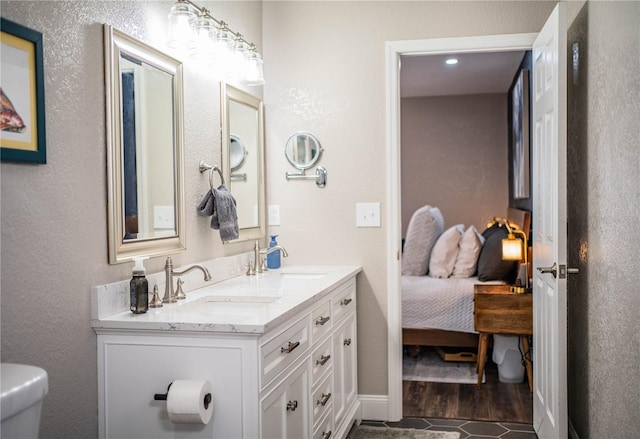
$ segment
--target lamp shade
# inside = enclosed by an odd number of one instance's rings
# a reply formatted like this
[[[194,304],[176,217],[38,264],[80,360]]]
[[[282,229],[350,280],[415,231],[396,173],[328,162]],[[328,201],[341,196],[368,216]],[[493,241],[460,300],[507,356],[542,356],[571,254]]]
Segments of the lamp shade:
[[[169,32],[167,44],[172,48],[177,49],[189,49],[194,47],[196,43],[195,34],[196,22],[198,17],[196,13],[186,1],[182,0],[178,0],[171,9],[168,16],[169,22]]]
[[[522,260],[523,255],[522,250],[522,240],[511,235],[507,238],[502,240],[502,260]]]

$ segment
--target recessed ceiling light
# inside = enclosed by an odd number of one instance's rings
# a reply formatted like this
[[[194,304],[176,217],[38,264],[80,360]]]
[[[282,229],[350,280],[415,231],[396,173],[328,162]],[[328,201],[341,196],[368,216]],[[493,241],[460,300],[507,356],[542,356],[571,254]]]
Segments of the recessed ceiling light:
[[[454,58],[450,58],[445,61],[445,63],[448,65],[454,65],[458,63],[458,59]]]

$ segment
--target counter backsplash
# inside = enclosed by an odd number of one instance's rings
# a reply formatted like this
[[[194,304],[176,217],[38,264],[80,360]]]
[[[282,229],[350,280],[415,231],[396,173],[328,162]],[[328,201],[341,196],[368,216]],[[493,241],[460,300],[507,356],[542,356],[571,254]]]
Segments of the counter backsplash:
[[[129,310],[129,278],[109,284],[92,287],[92,320],[96,320]],[[206,284],[218,283],[246,273],[246,264],[252,252],[200,262],[197,264],[204,265],[212,276],[212,280]],[[184,282],[183,291],[188,292],[206,285],[202,274],[198,269],[183,275],[174,277],[175,282],[179,276]],[[160,299],[164,297],[165,287],[165,272],[161,272],[145,275],[148,281],[150,298],[155,285],[158,285]],[[180,271],[194,264],[188,264],[184,266],[176,266],[173,270]]]

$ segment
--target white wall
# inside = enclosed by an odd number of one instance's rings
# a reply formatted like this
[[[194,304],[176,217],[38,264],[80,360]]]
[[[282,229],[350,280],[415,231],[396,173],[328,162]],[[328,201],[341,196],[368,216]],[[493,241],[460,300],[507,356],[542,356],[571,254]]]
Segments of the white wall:
[[[413,212],[425,205],[437,206],[443,214],[446,229],[456,224],[473,225],[481,232],[485,229],[487,222],[496,216],[506,216],[508,203],[509,184],[508,171],[508,134],[507,111],[508,95],[498,94],[412,98],[401,99],[401,119],[402,229],[404,237]]]

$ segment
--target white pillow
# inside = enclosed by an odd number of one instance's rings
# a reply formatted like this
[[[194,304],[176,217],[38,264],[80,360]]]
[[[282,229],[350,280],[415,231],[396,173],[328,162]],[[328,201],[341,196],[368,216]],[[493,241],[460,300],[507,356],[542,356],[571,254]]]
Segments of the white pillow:
[[[426,275],[429,267],[429,262],[433,246],[438,238],[444,232],[444,220],[440,211],[437,207],[432,207],[427,205],[420,208],[415,211],[411,218],[407,231],[402,259],[402,275],[409,276],[422,276]]]
[[[431,254],[431,258],[429,264],[429,276],[439,278],[448,278],[453,271],[459,250],[459,245],[464,229],[464,225],[458,224],[448,229],[439,237],[434,246]]]
[[[476,271],[477,263],[480,252],[485,241],[484,237],[478,232],[476,228],[472,225],[465,231],[459,243],[459,251],[451,277],[458,278],[467,278],[473,276]]]

